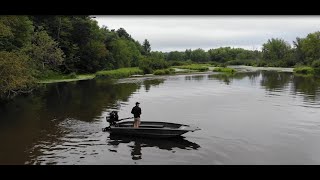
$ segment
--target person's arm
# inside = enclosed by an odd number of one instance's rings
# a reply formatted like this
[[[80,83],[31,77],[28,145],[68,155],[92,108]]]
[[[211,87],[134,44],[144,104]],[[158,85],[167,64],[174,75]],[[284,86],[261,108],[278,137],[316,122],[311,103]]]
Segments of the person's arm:
[[[134,108],[132,108],[131,113],[132,114],[134,114]]]

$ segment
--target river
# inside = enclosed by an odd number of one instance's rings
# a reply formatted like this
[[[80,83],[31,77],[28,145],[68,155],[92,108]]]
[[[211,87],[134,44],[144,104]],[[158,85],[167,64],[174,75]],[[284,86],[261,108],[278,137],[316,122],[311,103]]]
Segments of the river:
[[[205,74],[168,76],[144,78],[124,79],[115,82],[98,79],[50,84],[44,85],[41,90],[31,95],[18,97],[8,103],[0,105],[0,164],[133,164],[320,164],[320,78],[294,76],[291,72],[257,71],[226,75],[215,73]],[[118,110],[120,118],[132,117],[130,112],[136,101],[141,102],[142,113],[141,120],[171,122],[194,125],[202,129],[200,131],[185,133],[182,138],[157,140],[157,139],[112,136],[107,132],[102,132],[102,128],[108,125],[105,118],[111,110]]]

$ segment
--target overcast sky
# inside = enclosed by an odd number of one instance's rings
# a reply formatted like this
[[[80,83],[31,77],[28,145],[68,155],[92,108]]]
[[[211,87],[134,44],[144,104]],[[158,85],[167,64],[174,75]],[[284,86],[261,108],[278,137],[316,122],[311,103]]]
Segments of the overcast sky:
[[[122,16],[106,16],[96,16],[99,26],[105,25],[110,29],[116,29],[123,28],[136,40],[142,43],[144,39],[148,39],[151,45],[152,51],[161,51],[165,52],[174,50],[183,51],[187,49],[192,49],[201,48],[207,50],[214,48],[227,46],[234,47],[239,47],[252,50],[255,49],[261,50],[261,45],[271,38],[281,38],[291,44],[298,37],[305,37],[309,33],[320,31],[320,16]]]

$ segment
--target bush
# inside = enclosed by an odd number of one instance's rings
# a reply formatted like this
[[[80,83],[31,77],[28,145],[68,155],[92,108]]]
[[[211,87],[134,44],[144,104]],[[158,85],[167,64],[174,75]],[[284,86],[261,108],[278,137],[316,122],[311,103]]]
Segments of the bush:
[[[266,67],[267,66],[267,62],[263,61],[258,61],[256,64],[257,67]]]
[[[214,69],[213,72],[219,72],[230,73],[234,73],[237,71],[235,69],[231,68],[218,67]]]
[[[287,67],[288,65],[286,62],[282,61],[275,61],[277,62],[273,62],[267,63],[268,68],[269,67]]]
[[[163,70],[158,70],[154,71],[154,75],[166,75],[171,74],[171,71],[168,69],[161,69]]]
[[[221,63],[214,61],[209,63],[211,64],[210,65],[217,67],[221,64]]]
[[[144,58],[146,59],[142,59],[139,64],[139,68],[142,70],[144,74],[149,74],[153,72],[155,70],[161,69],[165,69],[169,67],[169,63],[162,59],[148,58]]]
[[[104,71],[100,71],[96,73],[97,78],[98,77],[113,78],[115,78],[114,79],[130,77],[131,75],[142,74],[143,74],[143,71],[140,69],[135,67],[133,68],[122,68],[114,70]]]
[[[152,74],[153,73],[153,69],[151,67],[147,66],[141,66],[140,68],[143,72],[145,74]]]
[[[312,62],[312,67],[315,68],[320,68],[320,60],[317,60]]]
[[[256,60],[234,60],[226,62],[227,65],[241,65],[252,66],[256,64]]]
[[[67,76],[67,77],[72,79],[77,78],[77,74],[74,72],[72,72],[72,73]]]
[[[182,66],[192,64],[192,62],[188,61],[170,61],[168,62],[170,66]]]
[[[216,67],[223,67],[223,68],[227,67],[227,64],[225,63],[222,63]]]
[[[320,76],[320,68],[314,68],[314,71],[315,75]]]
[[[38,73],[36,76],[36,78],[41,80],[44,79],[58,79],[62,78],[63,75],[60,73],[52,70],[46,69],[45,69],[40,72],[42,73]]]
[[[175,73],[175,69],[171,68],[169,68],[170,73],[173,74]]]
[[[179,66],[176,68],[187,69],[194,70],[202,72],[205,71],[209,70],[208,65],[209,64],[190,64],[192,65]]]
[[[306,74],[304,75],[313,74],[315,73],[315,70],[311,67],[297,67],[293,69],[294,73],[301,74]]]
[[[244,61],[240,60],[234,60],[226,62],[227,65],[243,65],[246,63]]]

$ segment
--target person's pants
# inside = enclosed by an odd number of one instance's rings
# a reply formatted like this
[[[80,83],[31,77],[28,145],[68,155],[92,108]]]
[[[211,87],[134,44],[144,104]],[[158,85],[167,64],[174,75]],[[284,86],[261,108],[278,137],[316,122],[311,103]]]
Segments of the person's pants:
[[[140,118],[134,118],[134,127],[139,127],[140,123]]]

